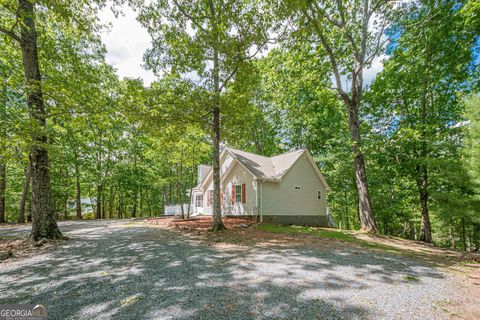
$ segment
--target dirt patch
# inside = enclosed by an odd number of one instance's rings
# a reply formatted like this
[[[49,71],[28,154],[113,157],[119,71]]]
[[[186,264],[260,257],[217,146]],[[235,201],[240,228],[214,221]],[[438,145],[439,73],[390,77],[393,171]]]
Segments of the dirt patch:
[[[480,319],[480,263],[472,261],[473,262],[465,262],[465,261],[449,268],[450,270],[454,272],[464,293],[462,302],[454,305],[446,306],[446,308],[451,315],[450,319],[460,319],[465,320],[476,319]]]
[[[197,217],[189,219],[182,220],[168,217],[169,218],[150,218],[145,220],[146,223],[154,225],[171,227],[183,230],[190,231],[204,231],[209,230],[212,226],[212,217]],[[251,220],[247,219],[235,218],[227,218],[222,218],[223,223],[227,229],[245,228],[256,223]]]
[[[329,239],[321,238],[305,234],[281,234],[262,231],[255,227],[259,224],[247,219],[235,218],[229,218],[223,217],[222,220],[227,229],[223,231],[214,233],[209,231],[212,225],[212,217],[201,217],[188,220],[177,220],[173,218],[155,218],[143,220],[148,224],[157,227],[164,228],[180,232],[191,239],[203,241],[212,246],[219,247],[237,247],[241,246],[246,247],[269,247],[274,246],[279,247],[286,246],[317,247],[328,247],[342,242],[335,239]]]
[[[12,258],[24,258],[30,256],[39,254],[47,251],[57,246],[58,242],[63,240],[43,240],[36,242],[20,239],[13,238],[11,239],[4,239],[6,238],[0,240],[0,263],[4,263]]]

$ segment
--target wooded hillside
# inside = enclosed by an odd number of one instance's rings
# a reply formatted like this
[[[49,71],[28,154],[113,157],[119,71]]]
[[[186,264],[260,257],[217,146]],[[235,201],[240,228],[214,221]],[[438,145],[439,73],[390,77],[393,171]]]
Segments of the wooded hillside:
[[[100,34],[108,29],[97,17],[106,4],[100,0],[60,1],[0,0],[0,222],[33,222],[32,239],[62,237],[54,220],[87,218],[112,219],[163,215],[164,204],[189,203],[187,190],[197,184],[197,164],[214,165],[214,230],[221,230],[219,175],[219,152],[223,145],[269,156],[297,148],[309,148],[332,189],[327,199],[334,219],[340,229],[358,229],[434,243],[458,249],[476,251],[480,250],[480,100],[479,96],[480,28],[480,7],[476,0],[418,1],[284,1],[223,0],[119,1],[113,7],[114,11],[132,5],[152,39],[152,48],[144,54],[145,67],[155,72],[158,80],[147,86],[139,79],[119,78],[114,68],[107,64]],[[382,66],[374,76],[372,69]]]

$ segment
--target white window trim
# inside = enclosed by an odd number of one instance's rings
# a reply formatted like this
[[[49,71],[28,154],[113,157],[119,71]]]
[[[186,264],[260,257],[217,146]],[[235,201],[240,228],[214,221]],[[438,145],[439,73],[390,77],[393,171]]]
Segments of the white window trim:
[[[241,204],[242,202],[242,184],[236,184],[235,186],[234,184],[235,192],[235,196],[234,203],[237,204]],[[238,193],[238,188],[241,191],[239,192]]]
[[[196,194],[195,197],[195,207],[203,207],[202,204],[202,199],[201,194]]]

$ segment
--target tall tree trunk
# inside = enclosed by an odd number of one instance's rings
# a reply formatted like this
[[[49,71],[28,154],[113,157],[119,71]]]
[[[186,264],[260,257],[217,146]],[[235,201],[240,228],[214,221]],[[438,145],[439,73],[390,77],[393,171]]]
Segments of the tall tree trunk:
[[[134,185],[133,205],[132,210],[132,218],[135,218],[137,213],[137,203],[138,193],[137,180]],[[134,157],[134,180],[137,170],[137,158],[135,154]]]
[[[465,230],[465,219],[463,216],[461,219],[462,240],[463,251],[466,251],[467,249],[466,228]]]
[[[96,208],[96,219],[101,219],[102,217],[102,184],[99,182],[97,185],[97,189]]]
[[[1,155],[0,156],[0,223],[4,223],[6,221],[6,217],[5,210],[6,210],[5,205],[6,185],[6,164],[5,157]]]
[[[135,190],[134,193],[133,199],[132,214],[132,218],[135,218],[137,213],[137,199],[138,201],[137,196],[138,198],[137,194],[137,190]]]
[[[18,222],[20,223],[24,223],[25,221],[25,214],[26,202],[29,192],[30,188],[31,174],[30,164],[26,164],[28,165],[25,168],[25,178],[22,191],[20,203],[19,208],[19,218]]]
[[[78,153],[76,148],[76,146],[74,150],[75,164],[74,162],[75,169],[76,189],[76,219],[78,220],[82,220],[82,214],[81,197],[81,193],[80,174],[78,162]]]
[[[143,187],[140,187],[139,192],[139,207],[140,211],[139,213],[140,217],[141,217],[145,216],[143,214],[143,208],[144,196]]]
[[[181,219],[185,219],[185,212],[183,204],[183,151],[182,149],[180,163],[180,168],[178,172],[178,197],[180,205],[181,211]]]
[[[348,105],[349,109],[349,123],[350,139],[352,146],[352,150],[354,158],[355,178],[358,200],[358,207],[361,226],[361,230],[369,232],[377,232],[377,227],[374,218],[369,192],[366,173],[364,155],[361,149],[360,126],[358,114],[359,110],[359,101],[354,98],[353,97]]]
[[[167,204],[167,200],[166,199],[167,195],[166,188],[167,187],[163,186],[162,191],[162,214],[165,215],[165,208]]]
[[[169,179],[169,195],[168,204],[171,205],[172,205],[173,201],[173,185],[171,179]],[[170,177],[172,176],[172,172],[170,169]]]
[[[473,223],[473,251],[475,252],[479,252],[480,250],[480,224],[478,223]]]
[[[5,206],[6,186],[6,170],[7,165],[6,160],[6,148],[3,144],[0,148],[0,223],[6,222],[6,210]],[[7,104],[7,89],[8,89],[6,81],[3,81],[2,86],[2,99],[0,107],[0,117],[4,118]],[[6,130],[4,126],[0,132],[2,136],[2,140],[7,138]]]
[[[109,206],[109,219],[113,219],[113,211],[114,203],[115,193],[113,189],[113,183],[112,186],[110,188]]]
[[[192,152],[192,162],[191,177],[191,181],[195,186],[196,184],[194,183],[195,169],[195,145],[193,145]],[[193,185],[191,189],[190,188],[190,193],[189,198],[190,200],[188,204],[187,215],[187,219],[189,219],[192,205],[193,187]],[[199,183],[201,182],[196,182]]]
[[[344,193],[345,199],[345,228],[346,230],[350,230],[349,208],[348,197],[348,192],[346,188]]]
[[[428,203],[429,199],[428,182],[428,174],[426,166],[422,165],[417,165],[417,185],[419,193],[419,197],[421,206],[421,229],[420,240],[426,242],[430,243],[432,241],[431,234],[431,228],[429,216],[429,210]]]
[[[454,222],[452,218],[450,218],[450,233],[451,245],[451,249],[455,250],[456,248],[456,243],[454,227]]]
[[[102,201],[102,206],[101,217],[102,219],[106,219],[106,202],[103,200]],[[103,199],[107,198],[106,197],[104,192],[102,192],[102,199]]]
[[[212,126],[212,160],[213,182],[213,225],[212,230],[215,232],[224,230],[225,227],[222,221],[220,190],[220,132],[221,125],[220,112],[220,85],[219,56],[218,51],[215,47],[214,51],[213,68],[214,98],[212,112],[213,119]],[[215,10],[211,1],[212,14],[215,15]]]
[[[24,70],[27,95],[27,102],[30,116],[34,121],[34,126],[32,134],[32,144],[30,148],[30,161],[32,181],[32,229],[30,238],[35,241],[44,238],[53,239],[62,237],[61,233],[55,220],[55,216],[52,206],[52,198],[50,182],[50,175],[48,151],[45,146],[47,145],[47,137],[45,133],[46,121],[46,117],[43,99],[40,70],[39,68],[37,48],[37,36],[35,28],[34,16],[34,6],[29,0],[19,0],[18,16],[21,18],[21,39],[20,43]]]
[[[117,217],[118,219],[122,219],[122,215],[121,200],[121,193],[119,190],[118,194],[117,211]]]

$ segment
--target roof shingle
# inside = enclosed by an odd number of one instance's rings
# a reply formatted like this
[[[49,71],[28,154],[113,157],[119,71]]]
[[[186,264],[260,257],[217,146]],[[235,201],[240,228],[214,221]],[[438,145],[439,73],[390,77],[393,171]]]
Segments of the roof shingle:
[[[283,177],[283,176],[304,152],[305,149],[298,150],[279,155],[272,157],[267,157],[243,151],[227,147],[225,148],[248,170],[254,175],[259,178],[272,181],[277,181]]]

